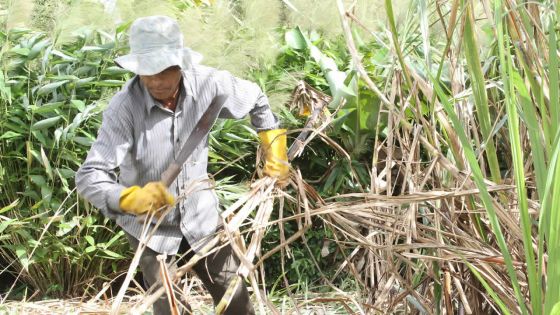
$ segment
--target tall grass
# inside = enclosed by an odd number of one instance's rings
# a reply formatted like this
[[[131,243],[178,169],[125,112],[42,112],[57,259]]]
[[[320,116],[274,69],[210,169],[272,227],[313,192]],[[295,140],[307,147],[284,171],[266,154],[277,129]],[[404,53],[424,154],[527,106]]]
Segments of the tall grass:
[[[522,4],[516,1],[495,1],[493,7],[485,0],[486,8],[491,8],[488,26],[495,38],[490,44],[497,47],[498,56],[487,55],[487,61],[481,61],[479,53],[482,47],[477,44],[476,27],[474,13],[477,8],[473,1],[463,1],[460,7],[458,20],[463,24],[452,35],[448,42],[464,44],[458,47],[464,53],[470,84],[466,89],[472,95],[476,111],[475,128],[479,128],[481,140],[479,149],[473,146],[474,139],[469,137],[472,126],[466,125],[459,119],[460,111],[457,100],[434,75],[430,75],[430,80],[459,138],[464,156],[469,164],[473,181],[481,192],[480,196],[491,224],[492,230],[507,267],[510,283],[515,293],[518,309],[510,311],[537,314],[548,314],[559,300],[556,269],[557,245],[557,222],[551,217],[556,217],[557,207],[552,206],[557,198],[552,183],[557,182],[556,165],[557,138],[556,127],[558,97],[550,98],[552,90],[558,91],[557,40],[557,28],[549,26],[555,21],[555,3],[550,2],[542,5]],[[486,190],[488,179],[496,183],[501,183],[501,170],[507,170],[506,175],[511,173],[516,189],[516,204],[510,204],[507,198],[491,196]],[[519,213],[520,237],[516,242],[502,229],[509,224],[497,216],[496,207],[504,207],[507,213]],[[392,2],[385,1],[395,46],[400,35],[392,18]],[[491,58],[495,58],[498,78],[493,78],[483,73],[483,67],[490,62]],[[412,63],[403,58],[396,47],[399,63],[406,77],[407,68],[414,72]],[[502,148],[510,148],[511,163],[499,162],[497,152],[505,153]],[[536,203],[541,222],[536,223],[536,216],[530,213],[529,199]],[[516,259],[525,260],[526,277],[513,265]],[[498,93],[492,93],[493,99],[488,99],[487,90],[490,83],[499,87]],[[502,119],[507,125],[507,138],[496,136],[504,133],[498,129]],[[495,292],[496,288],[486,287],[497,301],[508,298]],[[524,251],[513,256],[518,241],[523,245]],[[439,13],[450,9],[445,5],[434,3]],[[487,175],[481,169],[487,161],[491,173]],[[455,23],[441,17],[439,22],[449,24]],[[536,193],[531,193],[530,184],[536,185]],[[529,284],[521,287],[520,277]],[[549,258],[548,262],[542,261],[545,254]],[[481,153],[487,157],[481,160]],[[505,103],[505,113],[501,110]],[[549,223],[555,227],[546,227]],[[493,52],[487,49],[485,53]]]

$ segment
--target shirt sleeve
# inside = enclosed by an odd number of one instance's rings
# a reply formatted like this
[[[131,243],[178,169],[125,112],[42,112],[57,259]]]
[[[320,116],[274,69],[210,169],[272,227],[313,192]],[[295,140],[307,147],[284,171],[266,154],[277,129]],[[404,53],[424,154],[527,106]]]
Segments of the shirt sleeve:
[[[272,111],[270,107],[268,99],[259,86],[252,82],[238,78],[226,71],[219,71],[215,74],[216,90],[216,95],[225,94],[229,97],[220,114],[219,118],[228,118],[239,119],[243,118],[249,113],[251,121],[257,132],[267,130],[275,129],[279,128],[279,121]]]
[[[121,212],[119,204],[120,194],[125,187],[117,182],[117,177],[116,170],[123,161],[132,146],[133,140],[132,117],[127,111],[122,100],[117,94],[111,101],[109,105],[103,114],[102,124],[98,132],[98,135],[89,152],[86,159],[76,174],[76,184],[78,193],[95,206],[100,209],[105,216],[113,219]]]

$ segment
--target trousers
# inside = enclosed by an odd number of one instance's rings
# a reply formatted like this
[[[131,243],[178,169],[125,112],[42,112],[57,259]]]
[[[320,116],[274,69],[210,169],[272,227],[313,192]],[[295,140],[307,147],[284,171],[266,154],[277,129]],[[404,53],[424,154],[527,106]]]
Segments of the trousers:
[[[215,307],[219,302],[226,291],[232,279],[237,276],[236,274],[239,264],[230,245],[228,245],[201,260],[193,266],[193,270],[201,281],[212,297]],[[146,287],[150,287],[156,283],[156,288],[161,287],[162,283],[160,275],[160,263],[156,257],[161,254],[146,247],[138,263],[143,274],[143,280]],[[254,309],[250,301],[248,290],[243,280],[234,294],[230,303],[224,313],[228,315],[255,314]],[[185,257],[177,262],[177,264],[173,263],[173,259],[170,256],[167,261],[170,274],[174,273],[178,265],[186,263],[194,254],[185,238],[183,238],[178,254],[188,253]],[[167,315],[171,313],[167,295],[163,294],[153,305],[154,315]],[[126,233],[129,242],[134,250],[138,247],[139,241],[132,236]],[[189,313],[189,310],[183,310],[183,313]]]

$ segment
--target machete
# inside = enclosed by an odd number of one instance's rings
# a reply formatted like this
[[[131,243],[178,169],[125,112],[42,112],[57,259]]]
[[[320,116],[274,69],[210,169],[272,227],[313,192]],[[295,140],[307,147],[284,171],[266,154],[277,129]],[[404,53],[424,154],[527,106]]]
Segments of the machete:
[[[182,166],[202,140],[208,133],[212,127],[228,97],[225,95],[216,95],[209,106],[199,120],[187,139],[176,159],[175,159],[161,175],[161,180],[167,188],[170,186],[180,173]]]

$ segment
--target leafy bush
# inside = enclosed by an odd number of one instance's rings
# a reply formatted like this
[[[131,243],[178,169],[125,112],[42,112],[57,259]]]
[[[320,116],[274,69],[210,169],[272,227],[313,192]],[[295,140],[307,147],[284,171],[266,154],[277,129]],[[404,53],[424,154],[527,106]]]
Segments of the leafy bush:
[[[9,265],[2,267],[2,271],[21,272],[20,280],[44,294],[55,296],[81,294],[88,290],[88,286],[112,277],[119,269],[118,265],[126,262],[123,255],[127,250],[122,232],[116,233],[111,225],[79,199],[74,189],[73,177],[96,135],[101,112],[110,94],[125,81],[125,72],[113,66],[111,60],[118,48],[113,37],[100,32],[88,31],[77,35],[73,41],[61,45],[43,33],[20,29],[14,29],[0,35],[3,49],[0,56],[4,71],[0,75],[0,92],[2,96],[0,123],[0,162],[0,252]]]

